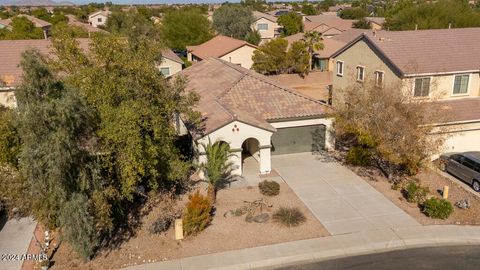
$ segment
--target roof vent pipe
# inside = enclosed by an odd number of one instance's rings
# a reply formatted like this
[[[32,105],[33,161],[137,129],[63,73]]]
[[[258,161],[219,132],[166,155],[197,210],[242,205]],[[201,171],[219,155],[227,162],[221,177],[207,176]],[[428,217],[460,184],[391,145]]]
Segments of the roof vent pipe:
[[[451,21],[448,25],[448,29],[451,29]]]
[[[415,31],[418,30],[418,24],[415,24]]]

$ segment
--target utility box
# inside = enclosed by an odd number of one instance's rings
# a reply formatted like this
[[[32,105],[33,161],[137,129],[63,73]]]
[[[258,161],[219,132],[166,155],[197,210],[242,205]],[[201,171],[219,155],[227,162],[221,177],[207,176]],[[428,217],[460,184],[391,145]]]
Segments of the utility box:
[[[182,219],[176,219],[175,222],[175,240],[180,240],[184,239],[183,230],[183,223]]]

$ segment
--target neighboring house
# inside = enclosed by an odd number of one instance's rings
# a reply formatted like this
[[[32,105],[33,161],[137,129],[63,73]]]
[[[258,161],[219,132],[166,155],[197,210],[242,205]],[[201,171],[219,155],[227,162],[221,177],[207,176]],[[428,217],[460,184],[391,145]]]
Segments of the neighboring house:
[[[219,35],[202,44],[195,46],[187,46],[187,59],[193,63],[212,57],[219,58],[224,60],[241,66],[245,68],[250,69],[253,63],[252,56],[257,47],[245,41],[232,38],[225,36]]]
[[[356,20],[346,20],[334,15],[325,15],[321,14],[323,15],[307,16],[304,17],[304,32],[311,31],[316,31],[322,34],[325,38],[329,38],[338,35],[347,30],[352,29],[353,24]]]
[[[25,17],[35,25],[35,27],[40,28],[42,29],[44,34],[44,38],[47,39],[50,33],[50,30],[52,25],[50,23],[32,16],[24,14],[16,15],[19,17]],[[0,28],[4,28],[11,29],[12,18],[7,18],[9,19],[0,20]]]
[[[292,12],[292,10],[288,8],[279,8],[281,9],[277,9],[270,11],[268,11],[267,14],[272,16],[279,17],[282,15],[288,14],[288,13]]]
[[[328,10],[329,12],[333,12],[337,14],[338,14],[344,10],[352,8],[350,4],[337,4],[337,5],[329,7]]]
[[[375,30],[379,30],[383,29],[383,25],[385,22],[385,18],[383,17],[365,17],[365,19],[368,23],[369,22],[371,29]]]
[[[277,22],[277,17],[272,15],[256,11],[252,11],[256,21],[252,24],[252,29],[258,31],[261,37],[261,44],[269,41],[279,36],[281,32],[281,26]]]
[[[68,24],[74,26],[80,27],[87,31],[89,34],[92,33],[101,33],[108,34],[109,32],[99,28],[97,28],[89,24],[78,21],[74,15],[68,14],[66,16],[68,19]]]
[[[207,158],[201,143],[208,144],[209,139],[213,143],[219,141],[229,144],[231,154],[230,161],[234,164],[233,173],[240,176],[243,172],[243,159],[250,155],[257,160],[259,164],[258,171],[249,173],[256,173],[267,174],[271,172],[271,155],[318,151],[324,149],[332,149],[333,143],[331,133],[332,120],[328,116],[330,107],[321,102],[316,101],[301,94],[265,76],[220,59],[214,58],[209,58],[183,70],[178,75],[187,77],[186,92],[195,92],[200,96],[200,100],[195,109],[201,113],[202,122],[195,126],[189,125],[187,119],[177,118],[177,129],[180,134],[190,134],[194,142],[194,146],[200,163],[205,162]]]
[[[165,77],[169,77],[181,71],[184,63],[182,59],[173,52],[173,51],[169,49],[165,49],[163,50],[162,51],[162,59],[161,63],[157,65],[157,67],[162,73]]]
[[[99,11],[89,15],[88,20],[89,24],[94,27],[104,26],[105,25],[108,18],[108,16],[112,13],[109,11]]]
[[[474,119],[479,113],[480,108],[477,100],[480,96],[480,28],[458,28],[454,29],[420,30],[414,31],[367,31],[361,34],[333,55],[336,66],[333,81],[333,90],[345,88],[357,83],[372,81],[380,86],[387,85],[398,85],[414,97],[424,99],[434,98],[440,100],[452,108],[448,125],[452,128],[451,137],[445,145],[446,149],[460,151],[475,149],[480,150],[478,143],[480,136],[480,118]],[[471,103],[478,105],[468,105],[471,111],[469,117],[463,117],[464,113],[454,114],[461,109],[454,106],[466,106]],[[475,142],[461,139],[463,138],[477,138]],[[464,125],[466,120],[470,126]]]

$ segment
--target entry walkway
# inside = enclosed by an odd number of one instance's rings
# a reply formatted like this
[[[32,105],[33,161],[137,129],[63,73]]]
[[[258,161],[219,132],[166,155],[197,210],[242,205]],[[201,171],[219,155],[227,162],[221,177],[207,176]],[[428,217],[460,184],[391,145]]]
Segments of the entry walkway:
[[[349,169],[336,162],[328,162],[320,160],[317,156],[310,153],[295,154],[272,156],[273,167],[332,235],[336,235],[378,229],[398,228],[402,227],[419,226],[419,223],[376,190]]]
[[[30,218],[23,218],[19,220],[13,219],[8,221],[0,230],[0,254],[17,254],[19,255],[27,253],[30,242],[31,241],[36,224],[36,222]],[[5,270],[18,270],[21,268],[23,261],[11,260],[3,260],[3,256],[1,261],[0,259],[0,269]]]

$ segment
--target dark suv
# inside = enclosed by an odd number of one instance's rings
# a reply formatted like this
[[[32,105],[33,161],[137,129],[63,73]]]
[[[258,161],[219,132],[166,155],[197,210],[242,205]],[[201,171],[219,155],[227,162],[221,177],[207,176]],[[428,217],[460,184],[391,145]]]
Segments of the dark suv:
[[[457,153],[449,155],[443,156],[442,157],[441,169],[453,175],[472,186],[473,189],[478,192],[480,191],[480,152],[466,152],[462,153]]]

